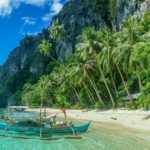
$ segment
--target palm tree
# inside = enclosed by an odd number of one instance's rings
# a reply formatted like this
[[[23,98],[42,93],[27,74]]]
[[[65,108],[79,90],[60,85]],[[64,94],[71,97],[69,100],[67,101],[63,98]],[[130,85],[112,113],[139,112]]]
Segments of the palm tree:
[[[142,88],[142,83],[141,78],[139,73],[139,69],[140,69],[138,64],[134,59],[133,61],[134,53],[134,45],[140,41],[141,40],[142,40],[141,36],[138,29],[138,23],[136,19],[132,20],[133,19],[129,18],[124,22],[124,25],[121,34],[119,42],[117,44],[118,48],[120,55],[119,57],[123,57],[120,59],[124,60],[124,64],[123,69],[127,70],[128,73],[130,69],[132,73],[133,72],[137,72],[136,73],[138,79],[139,85],[139,89],[141,92]]]
[[[77,49],[80,53],[80,56],[85,60],[91,59],[94,60],[94,57],[95,59],[97,53],[102,49],[103,45],[103,44],[106,45],[100,41],[99,41],[97,37],[97,33],[93,27],[91,28],[86,28],[83,32],[82,37],[81,35],[82,41],[83,42],[77,45]],[[109,88],[109,87],[104,76],[103,70],[102,69],[100,65],[99,66],[100,72],[105,85],[108,92],[113,105],[114,107],[114,100]],[[96,88],[95,84],[93,84],[93,87]],[[93,64],[95,64],[95,61],[93,61]],[[95,82],[91,82],[91,80],[90,79],[90,82],[93,83]]]
[[[131,102],[132,100],[131,95],[126,84],[123,74],[120,68],[121,68],[125,69],[125,65],[124,64],[128,63],[125,61],[129,60],[124,57],[127,56],[128,53],[126,53],[127,47],[125,49],[121,46],[120,48],[119,46],[113,50],[113,56],[114,62],[118,71],[124,86],[126,92]]]
[[[59,23],[58,19],[57,19],[53,21],[49,29],[50,37],[50,38],[55,40],[58,41],[59,41],[62,36],[64,32],[64,25],[59,25]],[[48,41],[49,40],[43,39],[41,43],[38,47],[39,51],[46,56],[50,57],[52,60],[58,64],[60,63],[52,56],[52,49],[53,45]],[[55,43],[55,41],[52,42]]]
[[[94,76],[94,71],[98,71],[94,69],[93,65],[93,61],[90,60],[84,61],[81,59],[81,63],[79,65],[79,70],[82,70],[83,72],[83,74],[87,79],[93,88],[96,94],[99,101],[102,105],[104,108],[105,106],[105,105],[101,96],[99,92],[99,90],[94,79],[93,74]]]
[[[105,28],[103,29],[98,32],[97,33],[98,36],[96,37],[98,38],[97,40],[100,44],[98,45],[101,45],[100,50],[101,51],[97,54],[96,58],[97,58],[96,60],[102,77],[106,88],[108,92],[110,98],[112,102],[113,108],[115,104],[114,99],[112,95],[108,84],[105,77],[105,74],[109,73],[111,78],[112,83],[116,94],[117,99],[118,98],[118,94],[116,85],[112,75],[112,72],[114,64],[112,57],[112,51],[114,44],[114,42],[113,31],[111,31],[107,28]]]
[[[71,73],[71,70],[70,73],[75,77],[76,77],[75,81],[78,81],[76,82],[83,84],[81,83],[85,84],[84,81],[86,79],[88,79],[96,94],[99,101],[103,106],[104,107],[105,105],[99,93],[99,91],[95,82],[91,74],[89,74],[91,67],[92,67],[90,63],[82,60],[82,59],[78,53],[76,56],[74,54],[74,59],[76,59],[76,61],[73,61],[75,62],[71,64],[74,66],[74,71],[73,69]],[[88,91],[90,91],[89,88]]]
[[[63,25],[59,25],[59,23],[58,19],[57,19],[53,21],[49,29],[50,37],[51,38],[57,40],[57,41],[60,40],[61,37],[64,32],[64,25],[62,24]]]
[[[136,19],[132,20],[130,19],[132,18],[128,18],[124,23],[123,34],[123,38],[125,42],[123,43],[129,43],[130,47],[128,50],[129,51],[130,51],[129,65],[128,65],[131,70],[131,71],[136,72],[137,78],[138,78],[139,88],[140,93],[142,90],[142,83],[139,71],[140,69],[140,67],[138,63],[134,58],[135,51],[134,50],[134,45],[136,45],[136,43],[137,43],[144,40],[143,38],[142,40],[142,35],[140,33],[138,27],[139,29],[139,27],[138,23]]]
[[[133,65],[131,66],[135,68],[131,69],[134,70],[138,77],[139,85],[140,92],[142,89],[142,82],[141,75],[143,78],[144,73],[145,75],[149,73],[148,72],[144,70],[147,70],[149,67],[150,61],[149,57],[150,51],[150,42],[137,42],[139,43],[135,44],[132,50],[132,62],[134,63],[134,67]],[[148,74],[146,78],[149,78]]]
[[[84,81],[82,81],[83,85],[84,86],[88,96],[90,100],[91,104],[95,105],[96,103],[96,102],[92,93]]]
[[[81,58],[84,60],[94,59],[96,53],[95,52],[99,51],[99,47],[100,47],[99,43],[97,41],[97,33],[95,32],[95,28],[93,27],[88,27],[84,29],[81,36],[80,36],[77,38],[81,41],[80,43],[76,45],[77,52],[79,52]]]
[[[57,61],[51,56],[52,52],[52,44],[50,43],[45,39],[43,39],[39,45],[38,48],[40,53],[51,58],[53,61]]]
[[[105,73],[110,75],[110,76],[112,83],[113,86],[116,94],[117,99],[118,97],[118,93],[116,84],[113,77],[113,73],[115,68],[115,64],[114,64],[112,55],[113,49],[115,43],[115,39],[114,35],[115,31],[113,28],[113,30],[107,29],[109,28],[105,28],[101,30],[98,33],[98,41],[99,39],[102,44],[102,46],[101,50],[97,56],[97,62],[101,65],[104,70]]]
[[[80,97],[78,90],[77,90],[79,87],[80,82],[77,80],[77,75],[76,77],[74,71],[73,73],[74,69],[74,66],[70,67],[71,64],[70,64],[67,66],[66,64],[63,70],[61,72],[61,77],[63,73],[64,74],[62,80],[61,78],[62,82],[61,87],[63,87],[65,89],[72,89],[72,91],[77,99],[77,102],[83,106],[83,102],[81,98]]]
[[[69,82],[73,84],[71,85],[77,86],[81,88],[82,88],[83,85],[87,87],[84,87],[86,91],[90,101],[91,101],[92,104],[93,102],[91,99],[91,93],[89,89],[84,81],[86,77],[84,73],[83,74],[83,69],[81,69],[79,63],[80,63],[79,60],[78,56],[75,54],[71,57],[71,56],[67,59],[68,65],[69,63],[68,68],[69,72],[68,73],[68,79],[70,79]],[[78,100],[80,96],[78,94]],[[75,92],[75,89],[74,90]],[[80,100],[81,102],[81,99]]]
[[[41,103],[43,106],[43,103],[47,103],[47,100],[49,95],[50,89],[49,82],[49,78],[46,76],[42,76],[39,81],[38,84],[39,88],[40,92],[39,90],[41,97]]]

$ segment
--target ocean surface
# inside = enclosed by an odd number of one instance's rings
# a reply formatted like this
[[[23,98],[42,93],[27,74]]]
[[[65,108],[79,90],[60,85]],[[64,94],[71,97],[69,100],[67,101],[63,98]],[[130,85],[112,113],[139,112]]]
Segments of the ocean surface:
[[[27,136],[32,138],[34,139],[18,139],[0,136],[0,150],[150,150],[150,142],[143,139],[138,138],[138,137],[131,134],[130,133],[123,130],[114,129],[112,130],[108,128],[103,127],[93,123],[87,133],[77,135],[82,137],[82,139],[63,139],[62,135],[60,140],[50,141],[43,141],[38,139],[38,135],[29,134],[24,135],[21,133],[7,132],[5,133],[6,135],[15,136]],[[2,134],[5,132],[0,130],[0,134]],[[54,137],[60,137],[59,135],[55,135]]]

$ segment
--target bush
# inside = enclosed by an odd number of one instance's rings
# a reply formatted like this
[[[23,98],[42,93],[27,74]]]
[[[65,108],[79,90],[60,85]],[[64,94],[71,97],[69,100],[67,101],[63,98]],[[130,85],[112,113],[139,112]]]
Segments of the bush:
[[[76,109],[81,109],[82,108],[80,104],[78,103],[76,104],[71,108]]]
[[[122,100],[118,100],[117,105],[118,108],[124,108],[125,106],[125,102]]]
[[[104,107],[98,102],[96,102],[95,107],[97,109],[102,109]]]
[[[150,82],[148,82],[145,86],[142,91],[142,95],[139,97],[138,102],[138,108],[144,108],[145,110],[149,110],[150,108]]]

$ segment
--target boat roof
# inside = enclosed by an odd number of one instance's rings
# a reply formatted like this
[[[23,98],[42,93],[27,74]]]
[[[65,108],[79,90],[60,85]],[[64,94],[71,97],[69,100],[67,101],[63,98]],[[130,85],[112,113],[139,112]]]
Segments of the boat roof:
[[[23,108],[27,109],[29,107],[25,106],[9,106],[11,107],[7,107],[10,108],[14,109],[19,108]]]
[[[7,108],[15,110],[25,110],[29,108],[26,106],[10,106]]]
[[[15,120],[33,120],[38,119],[38,113],[36,112],[31,112],[25,111],[21,112],[15,111],[11,113],[9,117]]]

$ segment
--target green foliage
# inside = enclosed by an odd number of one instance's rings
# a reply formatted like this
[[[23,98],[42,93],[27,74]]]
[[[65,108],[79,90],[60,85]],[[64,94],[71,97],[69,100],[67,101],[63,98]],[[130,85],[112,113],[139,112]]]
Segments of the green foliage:
[[[39,92],[40,92],[40,91],[37,85],[31,85],[30,83],[26,83],[23,88],[22,99],[22,103],[28,106],[39,106],[41,101],[41,96]]]
[[[59,94],[55,95],[57,100],[57,102],[60,107],[64,107],[68,108],[70,105],[68,101],[67,100],[65,95],[57,95]]]
[[[0,108],[6,107],[8,103],[10,95],[10,92],[6,89],[5,88],[5,87],[0,86],[0,97],[1,103],[0,104]]]
[[[139,109],[140,108],[144,108],[146,110],[150,110],[150,82],[147,82],[147,83],[143,89],[142,91],[142,95],[139,97],[138,104]]]
[[[71,108],[74,109],[82,109],[82,106],[78,103],[76,104]]]
[[[110,19],[116,20],[117,15],[116,12],[116,6],[117,0],[109,0],[109,4],[108,4],[110,16]]]
[[[42,54],[46,56],[50,56],[51,54],[52,44],[47,41],[48,40],[43,39],[41,43],[38,48],[41,54]]]
[[[117,103],[117,107],[120,108],[125,108],[125,101],[122,100],[118,100]]]
[[[98,102],[97,101],[94,107],[97,109],[102,109],[104,107]]]
[[[142,108],[149,109],[150,105],[150,93],[149,95],[150,87],[150,50],[149,21],[149,12],[147,12],[142,21],[138,22],[137,18],[133,20],[130,18],[124,22],[124,25],[121,31],[116,31],[113,29],[109,29],[105,27],[102,29],[97,29],[94,27],[88,27],[84,29],[82,33],[78,38],[78,43],[76,46],[76,52],[67,58],[62,62],[58,61],[53,57],[52,52],[53,44],[57,40],[64,36],[63,25],[60,25],[58,20],[55,20],[49,30],[51,39],[53,43],[50,43],[47,39],[42,40],[38,47],[39,52],[51,59],[45,70],[45,75],[43,75],[39,78],[32,75],[29,70],[30,69],[28,64],[16,74],[16,72],[8,78],[6,85],[10,92],[6,92],[6,88],[0,88],[1,89],[0,93],[5,91],[5,95],[1,97],[9,97],[10,93],[13,93],[11,97],[16,103],[20,104],[20,98],[22,103],[31,106],[38,106],[40,105],[54,107],[83,108],[94,108],[98,109],[105,108],[125,107],[131,109]],[[114,8],[116,1],[109,0],[103,1],[102,5],[97,7],[106,6],[100,9],[108,8],[108,3],[110,8],[108,10],[114,20],[115,18],[115,10]],[[137,91],[142,93],[138,101],[133,101],[130,94]],[[125,96],[129,96],[130,100],[128,103],[120,99]],[[22,44],[32,46],[32,44],[28,41],[22,41]],[[3,106],[5,106],[7,102],[3,102]]]
[[[137,101],[133,101],[131,102],[125,102],[125,108],[133,110],[138,109],[138,102]]]
[[[131,109],[136,109],[142,107],[148,109],[149,105],[149,95],[147,91],[149,91],[148,77],[150,76],[149,66],[150,54],[150,48],[149,37],[147,33],[147,27],[144,23],[144,20],[137,24],[137,20],[132,20],[129,18],[124,22],[124,26],[122,30],[118,32],[105,28],[97,30],[93,27],[89,27],[84,29],[82,35],[78,37],[80,42],[76,46],[77,52],[66,59],[68,60],[61,63],[53,59],[54,62],[52,71],[50,72],[48,76],[42,76],[37,84],[32,85],[28,84],[24,86],[23,99],[24,101],[32,97],[31,105],[35,105],[35,99],[39,99],[38,104],[42,101],[44,103],[48,102],[55,107],[69,107],[73,106],[73,108],[86,108],[86,107],[99,109],[103,108],[120,107],[125,107]],[[52,45],[47,42],[49,41],[44,41],[39,45],[41,52],[45,55],[51,55],[50,53]],[[142,95],[138,101],[131,100],[130,93],[132,92],[139,91],[140,93],[142,87]],[[120,99],[125,96],[126,96],[130,97],[130,101],[128,103]],[[58,26],[58,21],[53,23],[53,29],[57,30]],[[115,5],[111,0],[109,5]],[[147,22],[146,15],[144,18],[145,22]],[[136,88],[138,84],[139,88]]]
[[[60,26],[59,21],[57,18],[55,21],[54,19],[49,29],[50,37],[51,38],[57,40],[59,40],[64,32],[64,25],[63,24],[61,25]]]
[[[150,10],[148,10],[145,14],[143,18],[142,25],[144,29],[144,31],[148,31],[149,33],[150,29]]]

